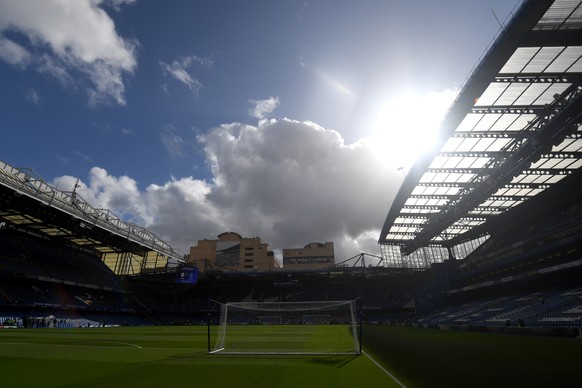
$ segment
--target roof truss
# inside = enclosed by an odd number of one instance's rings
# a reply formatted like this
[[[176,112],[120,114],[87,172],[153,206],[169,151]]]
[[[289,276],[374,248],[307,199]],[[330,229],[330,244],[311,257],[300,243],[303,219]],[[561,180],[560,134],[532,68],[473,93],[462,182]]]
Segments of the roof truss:
[[[582,1],[525,1],[510,23],[492,46],[463,88],[442,124],[438,151],[423,157],[411,168],[388,214],[378,243],[400,245],[404,256],[432,244],[446,245],[451,241],[459,242],[476,236],[471,230],[479,230],[482,235],[487,233],[486,225],[488,221],[549,189],[582,167]]]

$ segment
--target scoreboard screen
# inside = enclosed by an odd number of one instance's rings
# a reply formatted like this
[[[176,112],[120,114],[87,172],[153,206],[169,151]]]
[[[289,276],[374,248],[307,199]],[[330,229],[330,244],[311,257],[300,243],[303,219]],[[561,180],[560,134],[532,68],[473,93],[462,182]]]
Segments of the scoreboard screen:
[[[183,284],[196,284],[198,279],[198,268],[182,268],[177,271],[176,276],[176,283]]]

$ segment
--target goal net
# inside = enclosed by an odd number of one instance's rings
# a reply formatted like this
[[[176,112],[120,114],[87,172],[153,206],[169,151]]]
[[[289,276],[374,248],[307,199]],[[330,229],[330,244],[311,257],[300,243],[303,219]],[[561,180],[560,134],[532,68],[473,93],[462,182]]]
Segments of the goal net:
[[[259,302],[217,303],[220,308],[220,315],[214,348],[210,349],[211,337],[210,325],[208,332],[209,353],[234,354],[359,354],[361,350],[356,310],[356,300],[350,301],[301,302]]]

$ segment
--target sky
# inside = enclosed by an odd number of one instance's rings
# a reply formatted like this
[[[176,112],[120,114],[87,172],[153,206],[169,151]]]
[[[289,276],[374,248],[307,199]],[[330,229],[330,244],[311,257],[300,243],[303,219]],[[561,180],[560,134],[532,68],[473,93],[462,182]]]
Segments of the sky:
[[[126,221],[136,222],[185,253],[200,240],[231,230],[247,237],[258,236],[280,256],[281,249],[302,247],[311,242],[334,242],[337,263],[364,252],[379,256],[378,233],[407,170],[421,152],[429,149],[439,124],[456,95],[519,1],[495,0],[323,0],[319,1],[223,0],[0,0],[0,160],[15,167],[29,168],[58,189],[69,192],[79,180],[78,194],[95,207],[109,209]]]

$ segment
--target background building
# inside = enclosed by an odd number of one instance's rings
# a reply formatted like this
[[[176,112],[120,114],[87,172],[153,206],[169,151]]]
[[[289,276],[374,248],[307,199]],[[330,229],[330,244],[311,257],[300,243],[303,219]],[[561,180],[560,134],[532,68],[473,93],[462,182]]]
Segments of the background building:
[[[203,324],[217,316],[218,303],[247,301],[266,302],[334,301],[360,299],[364,322],[502,333],[579,337],[582,329],[582,53],[580,13],[582,1],[526,1],[477,69],[445,119],[447,146],[412,167],[388,215],[380,236],[386,265],[352,265],[333,264],[333,255],[318,250],[329,244],[312,243],[301,249],[284,249],[285,268],[270,272],[281,265],[270,249],[257,238],[244,238],[236,233],[222,233],[217,240],[203,240],[191,248],[189,261],[201,269],[200,277],[185,264],[183,256],[151,232],[121,219],[108,210],[93,208],[75,192],[59,192],[28,169],[19,169],[0,162],[0,324],[27,327],[44,327],[43,318],[51,316],[66,327],[100,324],[131,325]],[[286,271],[294,265],[329,260],[329,270]],[[581,358],[569,357],[557,360],[564,364]],[[555,382],[555,374],[549,373],[548,386]],[[206,271],[229,269],[231,273]]]
[[[246,238],[235,232],[226,232],[217,236],[218,239],[208,240],[210,239],[199,240],[197,246],[191,247],[188,262],[193,264],[198,267],[201,272],[216,270],[249,271],[269,271],[282,267],[267,243],[262,243],[259,237]]]
[[[309,270],[326,268],[335,265],[334,247],[333,242],[320,243],[318,242],[312,242],[301,248],[293,248],[283,249],[283,266],[285,270]]]

